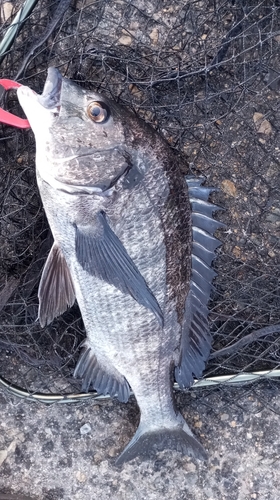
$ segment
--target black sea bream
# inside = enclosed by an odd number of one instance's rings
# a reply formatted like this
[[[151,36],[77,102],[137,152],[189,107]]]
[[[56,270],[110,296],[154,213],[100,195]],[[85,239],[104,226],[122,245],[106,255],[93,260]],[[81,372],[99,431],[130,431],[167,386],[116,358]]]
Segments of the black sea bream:
[[[212,219],[212,211],[218,208],[207,202],[210,189],[201,187],[201,181],[192,177],[186,180],[179,169],[178,160],[166,142],[151,128],[131,112],[103,96],[81,88],[62,76],[56,68],[50,68],[42,96],[23,86],[18,89],[18,97],[36,137],[36,160],[38,185],[54,239],[54,243],[44,268],[39,289],[39,318],[42,326],[46,325],[72,305],[77,298],[87,334],[74,375],[83,381],[83,391],[91,388],[127,403],[132,388],[141,412],[140,423],[135,435],[117,460],[117,464],[167,448],[175,449],[198,459],[206,459],[206,453],[175,406],[172,391],[174,377],[182,389],[191,386],[194,377],[200,377],[209,354],[211,339],[207,319],[207,307],[214,271],[210,268],[218,242],[212,235],[220,224]]]

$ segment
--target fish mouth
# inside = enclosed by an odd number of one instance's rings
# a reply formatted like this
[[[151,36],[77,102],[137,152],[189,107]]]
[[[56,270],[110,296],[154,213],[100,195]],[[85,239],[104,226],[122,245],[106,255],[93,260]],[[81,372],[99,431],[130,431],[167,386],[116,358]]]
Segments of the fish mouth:
[[[38,100],[43,107],[47,109],[55,109],[59,108],[60,104],[61,96],[62,80],[62,76],[60,72],[57,68],[51,67],[48,70],[47,78],[44,87],[43,92],[38,98]]]

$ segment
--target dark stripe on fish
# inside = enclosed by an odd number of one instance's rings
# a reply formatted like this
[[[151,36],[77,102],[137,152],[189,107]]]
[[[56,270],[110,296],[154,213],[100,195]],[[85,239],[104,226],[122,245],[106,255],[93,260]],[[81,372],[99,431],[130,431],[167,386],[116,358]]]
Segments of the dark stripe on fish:
[[[166,273],[168,296],[168,301],[175,301],[178,321],[181,325],[184,317],[186,296],[188,295],[191,272],[191,250],[192,238],[191,215],[191,209],[185,180],[183,176],[177,176],[177,167],[176,158],[172,161],[166,161],[164,165],[166,173],[168,177],[169,189],[169,195],[164,205],[160,209],[165,239],[166,253]]]

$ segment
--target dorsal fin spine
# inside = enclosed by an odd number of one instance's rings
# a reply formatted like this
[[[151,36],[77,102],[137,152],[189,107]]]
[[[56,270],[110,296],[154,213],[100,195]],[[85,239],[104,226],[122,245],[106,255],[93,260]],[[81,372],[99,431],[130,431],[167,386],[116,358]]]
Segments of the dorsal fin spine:
[[[219,228],[225,225],[213,219],[213,212],[220,209],[217,205],[211,204],[208,200],[209,195],[217,189],[202,186],[203,178],[188,176],[186,180],[188,186],[189,198],[192,211],[192,268],[189,293],[186,300],[186,304],[181,343],[180,360],[175,369],[175,378],[181,388],[189,387],[193,382],[194,377],[200,378],[204,369],[205,364],[210,352],[212,336],[209,330],[208,319],[208,304],[211,292],[213,288],[212,281],[216,274],[211,266],[212,262],[215,257],[215,251],[221,244],[219,240],[214,237],[214,232]]]
[[[215,257],[215,248],[221,245],[220,241],[213,236],[215,230],[224,226],[224,224],[212,218],[213,212],[222,209],[222,208],[208,201],[209,194],[218,189],[210,187],[203,187],[204,178],[200,177],[187,176],[186,181],[188,186],[190,203],[192,210],[192,219],[195,223],[192,229],[193,242],[192,261],[192,273],[190,286],[192,289],[192,282],[199,288],[200,288],[196,278],[196,273],[201,274],[200,270],[202,265],[211,270],[211,264]],[[211,290],[203,292],[204,298],[203,305],[207,306],[210,296]],[[201,242],[201,237],[198,241],[197,234],[203,234],[204,238],[204,246]],[[210,252],[205,244],[208,238],[211,248]],[[197,255],[197,248],[199,248],[199,255]],[[215,275],[213,269],[211,274]],[[201,302],[201,294],[199,299]],[[195,206],[195,212],[193,210]]]

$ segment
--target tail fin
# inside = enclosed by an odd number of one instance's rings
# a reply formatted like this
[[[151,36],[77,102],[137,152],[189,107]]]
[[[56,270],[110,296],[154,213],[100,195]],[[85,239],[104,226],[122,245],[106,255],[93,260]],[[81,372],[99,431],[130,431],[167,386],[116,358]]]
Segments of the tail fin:
[[[183,427],[161,428],[154,430],[144,430],[141,422],[134,436],[118,458],[115,463],[118,467],[138,456],[144,459],[153,458],[157,452],[167,449],[175,450],[199,460],[206,460],[208,457],[206,452],[201,444],[194,438],[186,423]]]

